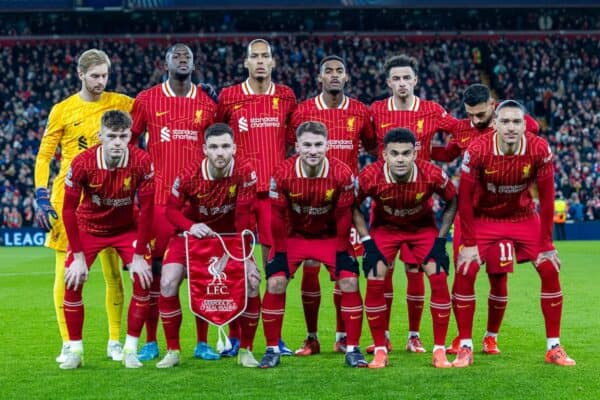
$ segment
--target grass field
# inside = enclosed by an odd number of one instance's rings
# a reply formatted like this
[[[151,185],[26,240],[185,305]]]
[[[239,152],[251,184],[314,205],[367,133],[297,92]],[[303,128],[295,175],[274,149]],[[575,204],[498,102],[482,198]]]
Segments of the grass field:
[[[395,297],[392,328],[392,341],[396,349],[390,354],[390,366],[383,370],[357,370],[344,367],[342,355],[332,353],[335,326],[330,282],[321,273],[323,298],[320,317],[320,337],[323,354],[307,358],[284,358],[280,367],[272,370],[251,370],[240,367],[231,359],[212,362],[196,360],[192,357],[195,335],[190,312],[185,312],[182,332],[183,364],[171,370],[157,370],[152,361],[140,370],[126,370],[118,363],[105,359],[107,331],[104,307],[104,291],[100,268],[95,265],[85,289],[86,315],[84,332],[86,356],[86,367],[73,371],[60,371],[54,359],[61,347],[52,304],[53,254],[46,248],[0,248],[0,399],[68,399],[209,398],[380,399],[600,399],[600,346],[596,336],[600,331],[598,308],[600,304],[600,242],[559,242],[558,247],[563,265],[561,276],[565,298],[563,316],[562,341],[568,352],[579,364],[573,368],[563,368],[544,364],[545,341],[543,323],[539,302],[539,277],[529,265],[521,265],[509,281],[509,305],[499,339],[502,354],[498,356],[475,355],[475,364],[469,369],[437,370],[430,366],[430,354],[410,354],[401,350],[405,344],[407,325],[404,299],[405,281],[403,272],[395,274]],[[297,278],[289,286],[283,336],[290,347],[296,348],[303,340],[305,331]],[[474,329],[476,352],[480,351],[480,339],[485,329],[488,282],[483,273],[477,281],[478,310]],[[430,318],[426,310],[421,330],[424,344],[431,351],[432,343]],[[263,356],[264,337],[259,329],[255,346],[257,357]],[[363,347],[371,342],[366,322],[363,328]],[[124,277],[128,294],[131,290],[129,276]],[[160,327],[159,343],[164,351],[162,332]],[[211,328],[210,339],[214,342],[216,331]],[[456,328],[452,322],[449,341]]]

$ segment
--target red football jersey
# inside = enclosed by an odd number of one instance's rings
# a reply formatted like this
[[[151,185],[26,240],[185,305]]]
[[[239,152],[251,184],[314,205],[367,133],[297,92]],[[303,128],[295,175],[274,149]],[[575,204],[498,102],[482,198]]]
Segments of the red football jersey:
[[[378,155],[383,151],[383,138],[390,129],[403,127],[411,130],[416,135],[416,140],[417,158],[429,161],[431,158],[431,152],[432,140],[436,132],[440,131],[451,132],[457,121],[456,119],[449,114],[436,102],[421,99],[415,95],[412,107],[408,110],[399,110],[395,107],[393,96],[386,99],[375,102],[372,104],[370,109],[376,134],[378,146]]]
[[[155,204],[166,205],[174,179],[184,168],[192,163],[197,163],[203,156],[204,130],[215,122],[216,104],[203,90],[193,85],[185,97],[176,97],[167,81],[141,92],[136,98],[132,110],[133,123],[132,130],[132,143],[136,143],[140,135],[147,131],[148,135],[147,148],[154,162],[156,173],[156,191]]]
[[[187,168],[175,179],[169,200],[168,207],[183,211],[184,218],[171,221],[180,231],[186,231],[195,223],[203,223],[209,226],[213,231],[221,233],[231,233],[236,232],[236,209],[243,206],[250,206],[255,203],[256,191],[256,174],[253,168],[249,163],[233,159],[225,177],[217,179],[211,176],[208,166],[208,159],[204,158],[200,163]]]
[[[399,229],[411,231],[415,231],[423,227],[431,226],[436,227],[434,214],[432,210],[432,194],[436,193],[447,202],[456,196],[456,190],[446,174],[442,169],[429,162],[421,160],[416,160],[412,174],[407,182],[397,182],[389,171],[387,164],[384,160],[380,160],[368,166],[360,173],[358,180],[358,204],[362,203],[366,197],[372,197],[375,205],[373,213],[372,227],[383,226],[393,229]]]
[[[65,190],[68,195],[80,196],[83,190],[83,198],[76,212],[79,229],[97,236],[110,236],[135,228],[136,213],[134,213],[134,203],[136,195],[142,196],[154,193],[153,178],[154,174],[152,160],[146,152],[133,146],[127,148],[121,161],[115,169],[108,169],[105,163],[101,145],[97,145],[78,155],[73,161],[67,173],[65,180]]]
[[[341,161],[332,157],[326,157],[322,168],[317,177],[306,177],[303,171],[300,158],[296,155],[282,162],[275,170],[271,184],[269,195],[273,204],[288,208],[288,236],[297,235],[308,238],[328,238],[337,236],[335,212],[336,208],[349,207],[354,203],[354,178],[349,167]]]
[[[482,135],[490,133],[494,131],[493,126],[489,126],[481,130],[474,126],[469,118],[458,120],[452,131],[452,135],[446,147],[449,154],[449,158],[454,159],[463,154],[472,140]]]
[[[534,213],[535,207],[530,190],[531,186],[536,180],[546,178],[553,175],[552,153],[546,140],[530,133],[525,133],[518,149],[514,155],[504,155],[500,149],[496,133],[490,133],[475,139],[464,154],[461,169],[461,179],[470,179],[476,182],[477,186],[475,198],[472,205],[475,217],[496,220],[508,220],[515,221],[527,219]]]
[[[344,96],[342,103],[336,108],[328,108],[323,100],[322,95],[301,102],[292,115],[288,137],[288,144],[294,144],[296,140],[296,130],[301,123],[308,121],[316,121],[321,122],[328,128],[328,155],[339,159],[348,165],[354,173],[358,174],[358,155],[360,143],[366,149],[370,150],[376,146],[376,140],[368,108],[360,101]]]
[[[479,129],[473,125],[470,119],[466,118],[457,121],[451,132],[451,137],[445,147],[438,150],[443,152],[440,157],[436,157],[437,147],[433,149],[433,158],[436,160],[448,162],[452,161],[465,152],[472,140],[482,135],[494,132],[493,124],[483,129]],[[527,114],[525,116],[526,129],[527,131],[537,135],[539,132],[539,126],[533,117]]]
[[[256,171],[258,179],[257,192],[268,192],[271,175],[276,166],[286,158],[286,132],[291,114],[296,106],[296,99],[292,90],[288,86],[272,83],[266,94],[255,94],[247,80],[243,83],[226,88],[220,92],[217,119],[229,124],[233,130],[238,154],[247,159],[252,163]]]

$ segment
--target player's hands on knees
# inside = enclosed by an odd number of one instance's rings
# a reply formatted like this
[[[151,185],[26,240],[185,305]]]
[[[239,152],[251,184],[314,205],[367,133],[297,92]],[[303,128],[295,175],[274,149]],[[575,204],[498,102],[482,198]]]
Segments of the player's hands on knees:
[[[548,251],[540,252],[537,257],[534,264],[537,267],[543,262],[547,260],[551,262],[556,271],[559,272],[561,264],[559,259],[557,250],[554,250],[556,249]]]
[[[86,263],[85,257],[83,252],[73,253],[74,260],[65,271],[65,282],[67,289],[72,290],[77,290],[88,278],[88,267]]]
[[[129,270],[131,279],[134,280],[134,274],[137,274],[140,280],[140,283],[143,289],[149,289],[153,280],[151,267],[146,260],[143,255],[134,254],[131,263],[128,268]]]
[[[475,260],[478,264],[482,264],[482,262],[478,251],[478,247],[476,246],[462,246],[459,253],[457,263],[458,263],[457,270],[457,274],[461,274],[466,276],[468,272],[469,266]]]
[[[201,223],[197,223],[193,225],[192,225],[189,231],[192,235],[198,238],[201,238],[214,236],[214,232],[210,227],[205,224]]]
[[[246,265],[246,276],[248,280],[248,285],[251,290],[255,290],[259,288],[261,278],[259,270],[254,259],[250,258],[245,261]]]
[[[35,218],[39,227],[47,231],[51,231],[52,225],[50,221],[50,216],[56,220],[58,219],[58,215],[55,210],[50,203],[49,196],[48,192],[46,188],[38,188],[35,192],[35,197],[37,205],[35,209]]]
[[[446,250],[446,238],[441,238],[437,237],[430,251],[424,260],[424,265],[425,265],[431,262],[435,262],[435,269],[437,275],[443,270],[447,274],[449,274],[449,268],[450,262],[448,254]]]
[[[377,276],[377,264],[381,261],[386,267],[390,267],[389,266],[388,262],[379,250],[374,240],[370,238],[361,242],[364,248],[363,263],[363,271],[366,277],[368,277],[371,271],[373,277]]]
[[[350,271],[358,271],[358,263],[355,258],[350,255],[348,251],[337,251],[336,254],[336,276],[339,276],[341,270]]]

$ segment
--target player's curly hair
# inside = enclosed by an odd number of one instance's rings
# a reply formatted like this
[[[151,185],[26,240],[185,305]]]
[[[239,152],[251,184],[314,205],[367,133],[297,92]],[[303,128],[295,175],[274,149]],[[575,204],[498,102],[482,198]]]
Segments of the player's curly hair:
[[[110,129],[114,131],[122,131],[131,128],[132,124],[132,119],[129,113],[125,112],[121,110],[111,110],[104,112],[101,118],[101,126]]]
[[[108,56],[104,51],[97,49],[93,48],[85,51],[80,56],[78,60],[78,65],[77,67],[79,72],[85,73],[92,67],[104,64],[107,64],[109,71],[111,66],[111,62]]]
[[[463,94],[463,101],[467,106],[473,107],[479,104],[486,102],[490,99],[491,95],[489,88],[483,84],[476,83],[471,85],[467,87]]]
[[[385,134],[383,142],[385,147],[390,143],[411,143],[416,146],[416,138],[414,134],[410,129],[404,128],[395,128],[390,130]]]
[[[384,64],[384,69],[388,77],[391,69],[397,67],[410,67],[413,71],[416,77],[418,74],[418,62],[416,58],[403,54],[401,55],[393,56],[387,59]]]

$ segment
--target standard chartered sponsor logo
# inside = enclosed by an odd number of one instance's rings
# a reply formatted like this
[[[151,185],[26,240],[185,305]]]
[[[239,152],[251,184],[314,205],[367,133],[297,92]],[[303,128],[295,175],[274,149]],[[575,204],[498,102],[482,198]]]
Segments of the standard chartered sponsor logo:
[[[315,216],[327,214],[332,208],[332,206],[328,205],[324,207],[320,207],[300,206],[299,204],[293,203],[291,207],[292,207],[292,210],[298,214],[306,214]]]
[[[254,128],[269,127],[280,127],[279,117],[256,117],[250,119],[250,127]]]
[[[240,132],[248,132],[248,123],[247,119],[243,116],[238,119],[238,128]]]
[[[182,129],[175,129],[171,130],[167,127],[163,127],[161,130],[160,141],[163,142],[169,142],[173,139],[174,140],[185,140],[198,141],[198,131],[194,130]]]
[[[385,206],[383,207],[384,211],[390,215],[397,217],[403,217],[413,215],[418,213],[419,212],[423,209],[423,205],[421,204],[417,206],[417,207],[409,209],[396,209],[389,206]]]
[[[524,191],[528,186],[527,184],[511,185],[503,185],[497,186],[492,183],[487,183],[487,189],[489,192],[496,193],[502,193],[506,194],[519,193]]]
[[[345,150],[351,150],[354,148],[353,141],[351,140],[345,140],[342,139],[338,140],[329,140],[328,143],[330,149]]]
[[[97,195],[93,194],[91,198],[92,203],[96,204],[97,206],[106,205],[104,206],[118,207],[127,206],[132,204],[132,199],[128,197],[126,198],[119,198],[115,199],[107,198],[101,198]]]
[[[161,142],[169,142],[171,141],[171,137],[169,129],[167,127],[163,127],[160,132],[161,132],[160,139]]]

